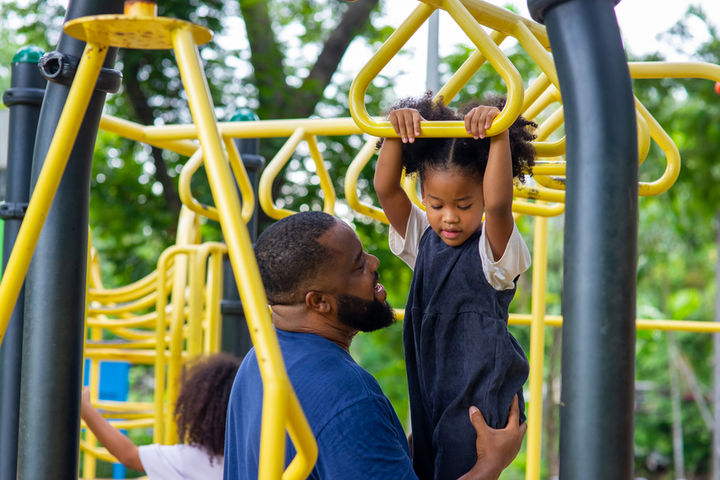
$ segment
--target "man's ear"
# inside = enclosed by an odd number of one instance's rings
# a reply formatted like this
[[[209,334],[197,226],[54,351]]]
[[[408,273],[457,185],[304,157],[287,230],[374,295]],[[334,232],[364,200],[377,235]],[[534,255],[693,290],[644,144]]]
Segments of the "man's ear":
[[[305,296],[305,305],[311,310],[321,314],[326,314],[332,311],[334,304],[334,299],[328,294],[315,291],[308,291]]]

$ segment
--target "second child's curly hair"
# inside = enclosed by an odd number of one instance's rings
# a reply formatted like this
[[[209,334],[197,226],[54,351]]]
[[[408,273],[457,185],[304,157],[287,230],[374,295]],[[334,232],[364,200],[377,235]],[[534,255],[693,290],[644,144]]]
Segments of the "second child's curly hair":
[[[414,142],[402,144],[402,161],[408,175],[417,173],[422,181],[426,168],[447,168],[449,164],[483,177],[487,163],[491,139],[487,137],[482,139],[464,138],[416,138]],[[402,99],[391,107],[390,111],[403,108],[415,108],[425,120],[463,120],[465,115],[476,106],[483,105],[496,107],[501,110],[505,107],[506,98],[496,95],[488,96],[480,102],[474,101],[464,105],[457,112],[444,104],[443,100],[433,101],[432,92],[428,91],[423,97]],[[532,130],[537,127],[536,123],[519,116],[509,129],[509,138],[512,158],[513,176],[523,181],[534,164],[535,150],[531,142],[536,137]]]
[[[183,370],[180,380],[180,390],[175,407],[175,416],[179,438],[184,443],[201,447],[211,456],[222,456],[224,452],[225,428],[226,415],[231,388],[241,361],[240,359],[230,354],[221,353],[197,359]]]

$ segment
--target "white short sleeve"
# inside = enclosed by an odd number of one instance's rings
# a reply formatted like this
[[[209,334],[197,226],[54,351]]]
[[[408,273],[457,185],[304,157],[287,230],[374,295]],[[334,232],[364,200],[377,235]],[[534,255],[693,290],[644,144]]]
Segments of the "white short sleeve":
[[[406,228],[404,239],[391,225],[389,233],[389,243],[391,251],[400,258],[413,269],[417,256],[419,243],[424,232],[429,226],[426,214],[418,207],[413,203],[411,203],[411,209]]]
[[[494,289],[499,290],[506,290],[514,287],[514,279],[520,274],[527,270],[531,264],[531,259],[529,251],[524,241],[515,224],[502,257],[495,262],[489,241],[485,234],[485,229],[482,231],[479,243],[479,251],[485,275],[487,280]]]
[[[193,445],[180,444],[174,445],[166,445],[152,444],[138,447],[138,451],[140,460],[149,480],[223,480],[223,457],[212,457],[203,449]]]

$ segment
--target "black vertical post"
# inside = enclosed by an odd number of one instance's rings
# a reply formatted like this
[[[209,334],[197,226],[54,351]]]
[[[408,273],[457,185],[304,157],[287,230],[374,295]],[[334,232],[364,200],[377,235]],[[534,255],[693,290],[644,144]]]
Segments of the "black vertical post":
[[[221,302],[222,324],[222,351],[232,353],[241,358],[253,347],[239,295],[238,289],[229,259],[225,257],[223,263],[223,298]],[[255,194],[255,211],[250,221],[247,225],[251,240],[254,244],[258,234],[258,215],[259,203],[257,198],[259,178],[265,162],[264,158],[259,155],[259,140],[255,138],[242,138],[235,140]],[[257,114],[248,109],[241,109],[230,121],[253,121],[258,120]]]
[[[529,0],[528,5],[534,18],[545,22],[558,74],[564,109],[567,140],[567,175],[563,306],[564,314],[563,337],[560,451],[560,479],[613,480],[631,479],[633,475],[633,401],[634,387],[638,194],[638,165],[635,114],[631,81],[615,15],[613,0]]]
[[[78,477],[79,416],[84,328],[84,315],[90,175],[95,140],[106,94],[96,90],[91,99],[64,174],[38,242],[26,281],[25,323],[23,335],[23,353],[19,429],[18,480],[54,479],[69,480]],[[47,88],[40,116],[33,160],[32,183],[36,182],[68,94],[69,89],[65,84],[50,82]],[[123,12],[123,0],[73,0],[69,2],[65,20],[90,15]],[[81,58],[85,43],[62,33],[57,49],[59,53]],[[111,67],[115,61],[116,49],[109,49],[104,67]]]
[[[11,88],[3,93],[3,102],[9,109],[8,155],[6,201],[0,205],[0,215],[5,221],[3,241],[3,267],[4,271],[17,236],[29,198],[30,179],[33,151],[39,115],[46,82],[38,70],[37,64],[43,53],[38,47],[24,47],[12,58]],[[10,319],[0,351],[0,478],[16,479],[18,429],[24,300],[24,288],[20,293]]]

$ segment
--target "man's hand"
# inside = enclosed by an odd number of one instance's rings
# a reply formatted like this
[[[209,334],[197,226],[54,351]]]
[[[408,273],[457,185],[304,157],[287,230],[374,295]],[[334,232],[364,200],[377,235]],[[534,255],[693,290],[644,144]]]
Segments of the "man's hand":
[[[500,429],[492,429],[487,425],[481,412],[474,406],[469,409],[470,419],[477,433],[476,445],[477,453],[477,461],[472,470],[462,476],[459,480],[497,480],[501,472],[512,462],[519,452],[527,427],[527,423],[519,424],[519,414],[518,397],[515,396],[512,403],[506,428]]]

